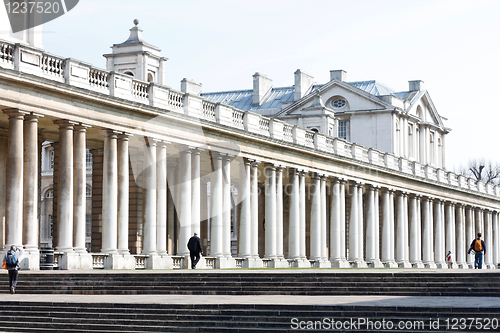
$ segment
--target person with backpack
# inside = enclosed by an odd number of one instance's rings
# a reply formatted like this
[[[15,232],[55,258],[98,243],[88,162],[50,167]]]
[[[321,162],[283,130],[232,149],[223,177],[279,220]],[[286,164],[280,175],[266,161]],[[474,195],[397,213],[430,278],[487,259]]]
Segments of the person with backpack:
[[[11,294],[14,294],[17,284],[19,265],[20,264],[19,259],[22,255],[23,251],[16,246],[12,244],[10,250],[6,253],[5,258],[6,263],[9,274],[9,285]]]
[[[486,249],[485,244],[483,240],[481,240],[481,233],[477,233],[477,238],[473,240],[470,246],[468,253],[470,255],[471,251],[475,251],[475,269],[482,269],[483,257],[486,253]]]

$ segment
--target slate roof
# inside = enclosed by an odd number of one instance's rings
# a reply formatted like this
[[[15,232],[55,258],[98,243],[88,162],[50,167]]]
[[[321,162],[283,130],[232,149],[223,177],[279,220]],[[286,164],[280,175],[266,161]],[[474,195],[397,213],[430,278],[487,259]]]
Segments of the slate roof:
[[[290,103],[294,101],[294,86],[289,87],[273,87],[270,92],[265,98],[262,105],[253,104],[253,90],[245,90],[218,92],[202,93],[201,96],[210,101],[230,105],[240,110],[247,111],[270,110],[270,109],[281,110],[283,107],[283,103]],[[369,81],[347,82],[349,85],[366,92],[376,97],[384,95],[393,95],[402,99],[412,99],[416,92],[397,92],[381,83],[374,80]],[[317,84],[312,87],[311,91],[314,91],[324,85]]]

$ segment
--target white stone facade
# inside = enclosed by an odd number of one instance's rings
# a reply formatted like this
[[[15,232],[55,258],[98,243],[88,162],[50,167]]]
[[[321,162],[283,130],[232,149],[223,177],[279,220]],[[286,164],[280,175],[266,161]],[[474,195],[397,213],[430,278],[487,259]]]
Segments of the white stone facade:
[[[419,81],[410,82],[409,92],[368,94],[360,85],[345,83],[345,71],[332,71],[331,81],[323,85],[314,86],[310,75],[297,70],[295,89],[273,89],[271,79],[255,74],[251,93],[239,92],[241,98],[248,97],[255,112],[213,101],[223,93],[201,94],[201,85],[183,79],[181,92],[162,85],[160,63],[138,61],[128,66],[134,77],[121,67],[108,72],[75,60],[52,55],[38,48],[1,40],[0,45],[0,148],[0,199],[4,248],[11,244],[26,247],[23,268],[38,269],[39,231],[44,219],[38,208],[44,206],[38,180],[45,177],[43,189],[53,186],[53,243],[59,268],[160,269],[189,267],[186,244],[193,231],[201,235],[205,256],[199,267],[217,268],[236,267],[446,267],[445,254],[451,250],[455,267],[471,268],[473,258],[465,253],[476,232],[483,232],[487,246],[486,266],[493,269],[499,262],[499,236],[500,188],[448,172],[444,167],[445,134],[449,132]],[[290,101],[265,107],[270,97],[284,91],[291,93]],[[86,248],[86,216],[91,205],[91,251]],[[53,171],[46,172],[48,153],[49,141],[54,153]],[[349,122],[346,139],[339,138],[339,121]],[[86,173],[87,150],[92,156],[92,169]],[[139,40],[139,27],[134,27],[130,34]],[[152,81],[147,83],[147,73],[156,71]],[[91,184],[91,199],[85,199]]]

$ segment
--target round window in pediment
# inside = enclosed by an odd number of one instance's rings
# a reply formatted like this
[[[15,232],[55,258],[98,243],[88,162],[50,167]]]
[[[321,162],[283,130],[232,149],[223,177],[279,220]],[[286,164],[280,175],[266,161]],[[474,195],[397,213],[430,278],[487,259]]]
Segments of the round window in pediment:
[[[331,106],[332,106],[334,110],[338,111],[343,110],[347,107],[347,101],[344,97],[340,96],[335,96],[331,101]]]

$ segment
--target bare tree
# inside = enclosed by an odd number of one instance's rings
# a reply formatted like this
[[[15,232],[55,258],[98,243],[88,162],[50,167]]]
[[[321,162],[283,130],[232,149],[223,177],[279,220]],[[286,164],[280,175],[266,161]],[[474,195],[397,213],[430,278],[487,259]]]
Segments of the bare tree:
[[[491,160],[487,161],[484,159],[474,159],[469,161],[467,167],[461,167],[458,173],[463,175],[485,183],[500,184],[500,165],[491,161]]]

